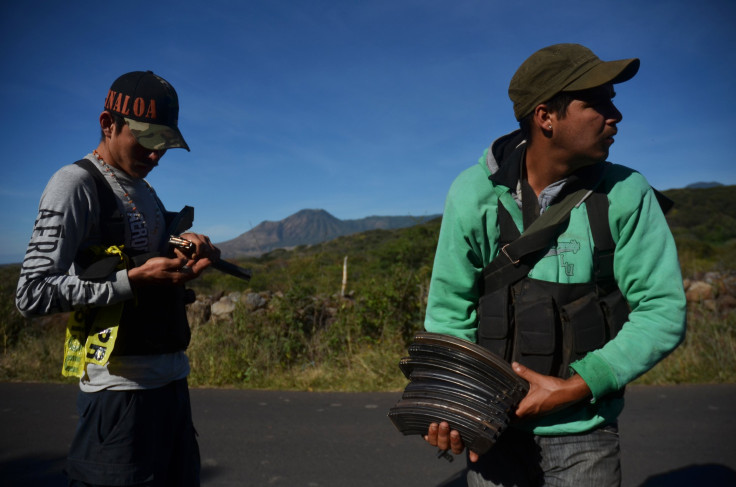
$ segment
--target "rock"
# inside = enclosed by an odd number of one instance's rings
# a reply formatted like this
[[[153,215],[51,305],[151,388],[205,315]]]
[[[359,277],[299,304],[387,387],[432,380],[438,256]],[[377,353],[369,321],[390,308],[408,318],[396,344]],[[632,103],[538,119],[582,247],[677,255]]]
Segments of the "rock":
[[[231,302],[236,303],[240,302],[241,298],[241,294],[237,292],[232,292],[227,295],[227,298],[229,298]]]
[[[212,304],[211,308],[211,312],[212,316],[216,319],[230,319],[235,309],[235,303],[227,297],[224,297]]]
[[[218,291],[217,293],[212,296],[212,301],[215,302],[220,300],[224,295],[225,294],[224,291]]]
[[[730,275],[725,275],[721,281],[721,288],[723,292],[722,294],[727,294],[736,297],[736,273],[731,273]]]
[[[718,308],[722,311],[731,310],[736,309],[736,297],[731,295],[723,295],[718,298],[717,302],[718,304]]]
[[[211,316],[211,306],[209,302],[202,300],[197,300],[186,307],[188,322],[193,326],[207,322]]]
[[[717,302],[715,299],[707,299],[703,301],[703,306],[708,310],[714,312],[718,311],[718,307]]]
[[[706,272],[702,279],[709,284],[713,284],[719,281],[721,277],[719,273],[715,272]]]
[[[249,310],[254,311],[263,308],[267,306],[268,302],[265,297],[256,293],[250,292],[245,295],[245,305]]]
[[[714,290],[712,285],[702,281],[693,281],[686,291],[686,298],[689,303],[700,303],[706,300],[714,298]]]

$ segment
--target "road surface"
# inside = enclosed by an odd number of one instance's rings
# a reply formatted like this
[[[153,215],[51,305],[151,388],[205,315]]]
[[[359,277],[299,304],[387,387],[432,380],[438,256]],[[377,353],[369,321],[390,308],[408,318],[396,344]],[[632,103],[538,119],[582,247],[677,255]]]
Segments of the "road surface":
[[[400,398],[401,393],[320,393],[211,389],[193,389],[191,393],[202,458],[202,484],[207,487],[262,486],[292,487],[461,486],[465,457],[456,457],[452,463],[436,458],[435,451],[417,436],[403,437],[386,417],[387,410]],[[639,386],[627,388],[627,405],[620,422],[624,487],[721,486],[736,485],[736,384],[721,385]],[[73,385],[21,383],[0,383],[0,486],[62,487],[66,484],[62,472],[65,455],[76,425],[75,401],[77,388]]]

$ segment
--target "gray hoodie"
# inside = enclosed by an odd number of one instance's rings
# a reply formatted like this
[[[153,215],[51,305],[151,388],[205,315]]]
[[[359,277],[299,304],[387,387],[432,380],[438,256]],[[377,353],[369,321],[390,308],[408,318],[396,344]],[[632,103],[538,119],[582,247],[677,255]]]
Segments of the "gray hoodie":
[[[24,316],[29,317],[69,311],[85,306],[105,306],[132,299],[134,295],[125,270],[118,271],[104,280],[88,281],[79,278],[80,270],[73,262],[79,251],[101,243],[101,235],[99,225],[100,207],[94,178],[84,169],[73,164],[62,167],[52,176],[41,197],[38,214],[22,267],[16,294],[16,306]],[[118,199],[118,209],[128,218],[123,245],[142,251],[163,251],[167,242],[163,213],[154,191],[145,180],[132,178],[125,173],[109,166],[103,167],[93,154],[85,156],[104,174]],[[135,356],[111,357],[107,368],[89,364],[87,373],[80,382],[82,389],[90,392],[105,388],[116,389],[135,389],[157,387],[186,376],[189,370],[188,360],[183,352],[158,356]],[[147,224],[142,224],[137,217],[138,213]]]

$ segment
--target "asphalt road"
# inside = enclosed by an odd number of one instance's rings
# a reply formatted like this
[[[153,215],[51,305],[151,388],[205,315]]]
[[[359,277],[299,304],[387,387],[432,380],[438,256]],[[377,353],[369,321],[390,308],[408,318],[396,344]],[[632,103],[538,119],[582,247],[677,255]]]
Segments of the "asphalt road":
[[[386,486],[461,486],[465,458],[459,457],[452,463],[435,457],[435,451],[417,436],[403,437],[386,417],[387,410],[400,398],[400,393],[329,393],[196,389],[191,392],[202,457],[203,486],[212,487],[245,486],[363,487]],[[620,422],[624,486],[736,486],[736,384],[723,385],[704,385],[629,387],[627,394],[627,406]],[[46,384],[0,383],[0,485],[48,487],[66,485],[62,472],[64,458],[76,424],[75,401],[77,386]]]

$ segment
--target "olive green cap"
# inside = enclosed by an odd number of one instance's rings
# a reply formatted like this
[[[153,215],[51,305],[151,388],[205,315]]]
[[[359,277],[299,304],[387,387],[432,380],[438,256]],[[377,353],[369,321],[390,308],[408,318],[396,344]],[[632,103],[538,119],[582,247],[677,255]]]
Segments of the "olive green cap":
[[[532,112],[536,106],[547,101],[557,94],[564,91],[578,91],[594,88],[609,83],[620,83],[631,79],[638,71],[640,64],[639,58],[610,61],[602,61],[590,49],[578,44],[556,44],[542,49],[531,55],[518,69],[512,78],[509,87],[508,94],[514,105],[515,116],[519,121]]]

